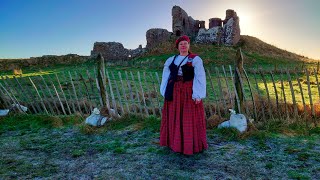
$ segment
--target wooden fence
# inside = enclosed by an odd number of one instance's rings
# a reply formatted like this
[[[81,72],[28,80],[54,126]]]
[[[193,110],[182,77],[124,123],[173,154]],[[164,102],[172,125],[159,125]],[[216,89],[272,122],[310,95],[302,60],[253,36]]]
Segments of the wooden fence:
[[[132,71],[116,71],[115,69],[107,67],[101,71],[94,68],[88,69],[84,72],[71,71],[31,77],[16,77],[10,78],[6,76],[2,76],[0,82],[0,100],[3,108],[13,109],[15,111],[23,112],[19,105],[26,106],[29,110],[25,113],[37,113],[57,115],[67,115],[76,113],[80,113],[85,116],[90,114],[95,106],[99,108],[103,106],[114,109],[119,115],[128,114],[140,114],[160,116],[163,103],[163,99],[159,92],[160,80],[161,78],[159,72]],[[204,101],[206,117],[218,116],[225,118],[229,118],[229,113],[228,109],[235,109],[256,121],[265,121],[271,118],[302,119],[308,123],[312,123],[316,124],[320,116],[320,89],[317,70],[305,69],[303,73],[297,73],[292,70],[286,69],[282,69],[267,72],[262,69],[258,69],[243,68],[241,74],[238,67],[230,66],[223,66],[219,67],[212,67],[206,68],[207,86],[207,97]],[[241,96],[237,90],[236,79],[236,74],[240,75],[239,81],[242,94]],[[100,83],[98,77],[99,73],[104,78]],[[11,106],[16,105],[16,109]]]

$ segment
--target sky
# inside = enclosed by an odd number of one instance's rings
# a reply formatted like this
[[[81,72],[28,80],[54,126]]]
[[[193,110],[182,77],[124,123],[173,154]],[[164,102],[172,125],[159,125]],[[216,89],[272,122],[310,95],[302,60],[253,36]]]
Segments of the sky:
[[[128,49],[134,49],[141,45],[146,47],[146,30],[153,28],[162,28],[172,32],[172,18],[171,11],[173,6],[177,5],[186,11],[189,16],[196,20],[204,20],[208,29],[208,19],[216,17],[224,19],[226,10],[231,9],[236,11],[240,19],[241,35],[248,35],[256,37],[279,48],[315,59],[320,59],[320,0],[0,0],[0,58],[26,58],[47,55],[63,55],[67,54],[90,55],[94,42],[120,42]]]

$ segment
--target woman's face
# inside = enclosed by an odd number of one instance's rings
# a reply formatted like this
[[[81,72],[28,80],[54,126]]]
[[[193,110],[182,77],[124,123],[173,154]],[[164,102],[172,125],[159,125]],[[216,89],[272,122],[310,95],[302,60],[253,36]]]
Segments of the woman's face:
[[[180,53],[184,53],[188,52],[190,44],[189,45],[188,41],[180,41],[178,45],[178,50],[179,48]]]

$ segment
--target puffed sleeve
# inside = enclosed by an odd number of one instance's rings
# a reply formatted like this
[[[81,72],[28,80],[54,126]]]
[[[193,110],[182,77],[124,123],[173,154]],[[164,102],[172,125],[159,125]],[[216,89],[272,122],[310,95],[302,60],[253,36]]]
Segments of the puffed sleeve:
[[[172,62],[174,57],[171,57],[167,59],[164,65],[162,76],[162,78],[160,88],[160,93],[163,97],[165,94],[166,87],[167,85],[167,81],[169,77],[170,73],[170,71],[169,67]]]
[[[193,89],[192,99],[202,99],[206,97],[206,77],[204,68],[202,59],[198,56],[196,56],[193,60],[194,72]]]

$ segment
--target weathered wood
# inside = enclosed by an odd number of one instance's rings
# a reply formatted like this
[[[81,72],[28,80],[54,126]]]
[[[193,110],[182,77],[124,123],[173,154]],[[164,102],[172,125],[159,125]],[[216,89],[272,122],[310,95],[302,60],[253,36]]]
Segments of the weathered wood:
[[[105,95],[106,105],[103,106],[105,107],[106,106],[109,113],[109,114],[113,114],[111,112],[111,108],[109,99],[109,95],[107,91],[107,88],[106,81],[103,81],[102,87],[103,85],[105,92],[104,93]],[[106,76],[105,72],[100,71],[101,74],[104,74],[100,76],[106,77]],[[108,81],[110,80],[109,78]]]
[[[19,106],[22,102],[23,104],[23,100],[21,99],[22,95],[23,94],[19,91],[17,89],[14,85],[14,84],[8,76],[6,76],[2,78],[6,86],[6,88],[11,95],[16,101],[17,103],[15,103],[16,105],[18,102]]]
[[[120,72],[119,70],[118,75],[120,79],[122,90],[122,92],[126,106],[127,113],[130,113],[131,112],[129,108],[128,101],[129,101],[126,95],[125,87],[123,83],[122,77]]]
[[[88,103],[90,108],[90,112],[94,111],[93,110],[92,103],[91,104],[92,100],[91,97],[89,93],[89,89],[83,76],[81,73],[78,73],[78,74],[80,78],[79,80],[82,82],[85,89],[85,92],[84,92],[88,100]]]
[[[6,78],[1,78],[5,81],[3,81],[6,87],[6,88],[11,95],[13,99],[14,99],[16,103],[13,104],[18,104],[19,106],[19,111],[23,112],[22,111],[22,108],[20,106],[22,102],[23,104],[23,100],[21,99],[22,95],[22,93],[18,90],[17,89],[14,85],[13,82],[12,83],[10,79],[7,75]]]
[[[318,92],[318,97],[320,100],[320,86],[317,73],[315,69],[316,68],[313,68],[314,74],[316,79]]]
[[[132,89],[131,84],[129,80],[128,74],[126,70],[125,72],[126,78],[128,89],[129,87],[130,96],[132,104],[131,106],[133,106],[133,109],[134,113],[137,113],[137,107],[135,106],[135,102],[134,101]]]
[[[1,87],[0,88],[0,100],[4,102],[2,103],[4,103],[6,108],[8,109],[11,108],[11,104],[10,103],[6,98],[5,95],[6,97],[5,92],[4,93]]]
[[[235,77],[233,76],[232,69],[231,65],[229,65],[229,68],[230,74],[232,78],[232,83],[235,93],[236,104],[237,103],[235,106],[236,109],[235,110],[236,112],[241,113],[241,108],[240,101],[237,90],[236,91],[235,81]]]
[[[95,80],[91,77],[89,72],[90,71],[86,70],[87,75],[91,89],[91,93],[89,93],[89,94],[91,98],[89,99],[92,99],[92,102],[95,107],[97,106],[95,95],[94,84]],[[99,92],[98,93],[99,95]]]
[[[307,80],[308,91],[309,99],[309,103],[310,105],[312,118],[316,117],[315,116],[315,114],[313,102],[311,91],[310,83],[310,79],[309,70],[307,69],[305,69]]]
[[[78,95],[80,103],[82,102],[83,106],[83,114],[90,114],[90,111],[87,106],[86,103],[87,100],[84,94],[83,93],[84,88],[81,87],[81,82],[79,76],[80,73],[75,71],[74,70],[74,75],[77,83],[74,85],[78,87],[75,88],[78,89]]]
[[[28,88],[24,88],[16,77],[15,76],[13,77],[15,81],[22,93],[22,95],[27,103],[27,104],[31,105],[32,108],[35,113],[38,113],[37,109],[35,107],[32,102],[33,101],[35,101],[31,98],[29,97],[31,96],[28,92],[27,93],[25,89],[29,89]]]
[[[144,109],[147,116],[149,116],[148,108],[147,107],[145,98],[144,93],[144,91],[142,87],[141,78],[139,70],[138,72],[138,79],[140,87],[140,89],[142,94],[142,98],[144,106]]]
[[[152,78],[152,82],[154,86],[155,91],[158,92],[157,89],[160,89],[160,83],[159,76],[157,72],[155,72],[155,74],[156,78],[158,82],[157,86],[158,84],[157,88],[155,82],[154,82]],[[161,95],[159,98],[158,93],[155,94],[157,94],[157,98],[159,107],[159,112],[161,117],[162,115],[161,111],[162,113],[162,107],[160,101],[161,103],[160,99]]]
[[[227,92],[229,96],[230,103],[232,107],[233,110],[234,108],[234,104],[231,92],[230,91],[229,82],[228,84],[227,75],[225,69],[225,68],[223,65],[222,68],[223,72],[226,85],[227,89]]]
[[[237,92],[238,96],[240,102],[235,104],[235,109],[236,112],[239,113],[241,113],[236,111],[240,109],[243,110],[244,106],[243,108],[244,95],[243,97],[244,92],[242,90],[240,79],[241,79],[241,75],[243,71],[243,58],[241,50],[241,48],[240,47],[237,51],[236,57],[235,68],[235,73],[234,78],[235,88]],[[238,109],[236,106],[239,105],[241,106]],[[238,68],[239,72],[236,71],[236,68]]]
[[[76,101],[79,112],[82,113],[82,112],[79,101],[77,95],[76,90],[74,85],[72,76],[70,71],[68,71],[69,76],[73,91],[73,94]]]
[[[214,87],[211,76],[210,70],[208,69],[205,71],[207,72],[207,76],[209,79],[210,84],[212,89],[213,96],[215,101],[215,103],[213,103],[215,106],[215,111],[214,115],[215,114],[218,112],[219,117],[221,117],[221,114],[219,105],[217,100],[217,96],[215,92]]]
[[[279,116],[282,116],[280,115],[283,113],[279,112],[279,101],[277,89],[274,79],[274,75],[273,75],[272,71],[270,71],[271,79],[273,84],[276,100],[276,110]]]
[[[24,89],[28,92],[26,93],[29,94],[31,99],[32,99],[33,105],[34,103],[37,110],[40,113],[45,111],[41,109],[41,102],[37,101],[36,97],[37,97],[36,95],[34,96],[35,93],[32,93],[32,88],[27,87]],[[21,83],[24,83],[26,87],[28,84],[29,86],[30,81],[25,80],[26,78],[21,77],[20,79]],[[31,84],[30,84],[31,86],[33,85]]]
[[[255,83],[258,96],[260,103],[262,103],[262,106],[260,110],[262,113],[262,117],[264,121],[266,121],[265,110],[264,112],[265,108],[265,103],[263,99],[262,98],[258,84],[257,77],[255,69],[253,72]]]
[[[103,107],[104,105],[103,99],[102,96],[99,82],[98,78],[95,78],[96,83],[96,87],[98,90],[99,94],[99,98],[100,106]],[[99,77],[97,76],[99,75],[95,76],[95,77]],[[103,82],[104,81],[100,82],[103,83]],[[102,83],[101,87],[103,85]]]
[[[51,78],[50,77],[49,75],[49,79],[53,88],[55,93],[57,97],[59,102],[62,109],[63,114],[66,115],[67,115],[63,104],[60,97],[58,92]]]
[[[59,87],[65,102],[66,102],[66,104],[69,114],[72,114],[71,111],[69,104],[69,103],[66,97],[65,92],[64,92],[60,82],[60,80],[56,72],[55,75],[55,76]]]
[[[286,71],[288,79],[289,84],[290,86],[290,90],[291,92],[293,105],[294,109],[294,113],[295,117],[298,117],[297,103],[296,102],[295,95],[292,82],[291,77],[291,76],[288,69]]]
[[[228,114],[228,110],[226,109],[228,109],[226,103],[226,101],[223,95],[222,85],[221,83],[219,70],[216,66],[215,70],[217,75],[218,82],[219,94],[220,100],[222,103],[224,108],[224,112],[226,116]]]
[[[280,69],[280,74],[281,88],[283,96],[283,98],[285,109],[286,114],[287,118],[289,118],[289,114],[287,105],[286,96],[284,88],[283,75],[282,69],[281,71]]]
[[[2,84],[1,82],[0,84],[0,89],[2,88],[4,92],[2,92],[2,89],[1,92],[2,94],[6,93],[9,98],[12,102],[13,105],[17,104],[13,97],[12,97],[8,91]],[[21,109],[22,108],[14,108],[14,111],[23,112]],[[12,107],[12,105],[10,105],[10,102],[8,102],[9,104],[8,108],[11,109]]]
[[[39,95],[41,91],[43,99],[43,100],[46,106],[46,108],[47,106],[49,110],[51,114],[51,115],[55,115],[54,109],[53,108],[50,102],[49,103],[49,98],[48,98],[46,93],[45,92],[44,88],[38,79],[38,77],[34,77],[35,79],[35,81],[38,86],[39,90]]]
[[[269,117],[273,118],[272,109],[271,110],[272,104],[271,102],[269,90],[267,85],[266,80],[264,76],[264,74],[261,70],[260,68],[259,73],[260,71],[260,75],[263,81],[265,88],[267,96],[268,103],[268,107]]]
[[[104,72],[105,72],[104,58],[103,57],[100,52],[97,57],[97,72],[98,70],[97,76],[98,84],[100,95],[102,102],[102,106],[106,106],[107,104],[107,98],[106,100],[107,95],[105,94],[106,92],[105,86],[104,85],[106,80]]]
[[[40,77],[42,79],[43,83],[45,86],[45,87],[51,98],[57,113],[60,114],[61,114],[59,110],[55,101],[55,98],[54,98],[50,88],[48,86],[45,80],[41,74]],[[51,104],[50,101],[49,103]]]
[[[142,110],[141,103],[138,90],[137,85],[136,85],[132,71],[130,71],[130,73],[132,80],[133,87],[135,88],[137,100],[138,100],[138,106],[141,114],[142,114]]]
[[[158,82],[159,86],[161,84],[159,76],[157,72],[156,73],[156,78]]]
[[[43,100],[42,97],[41,97],[39,92],[37,88],[31,78],[29,76],[29,80],[34,88],[37,94],[39,99],[40,99],[41,104],[46,114],[49,114],[48,110],[47,110]]]
[[[153,88],[153,90],[155,93],[156,98],[158,106],[160,116],[162,115],[161,110],[161,105],[160,100],[161,94],[159,98],[159,96],[160,92],[158,92],[159,86],[159,85],[157,86],[154,80],[152,73],[150,71],[149,75],[150,74],[152,86]],[[155,77],[157,74],[157,72],[155,72]]]
[[[304,109],[304,113],[303,114],[306,121],[307,116],[306,103],[305,102],[303,90],[302,85],[301,85],[299,77],[296,72],[294,73],[297,79],[297,81],[298,83],[301,96]]]
[[[251,98],[253,106],[254,115],[254,119],[257,119],[257,110],[253,95],[252,90],[252,88],[249,78],[245,69],[243,69],[244,74],[248,84],[251,96]]]
[[[210,98],[206,98],[205,100],[204,98],[205,107],[204,105],[205,110],[205,114],[207,114],[206,107],[209,111],[209,117],[212,117],[214,114],[213,113],[211,104],[215,104],[214,103],[210,103]],[[208,69],[205,69],[205,73],[208,73],[207,70]],[[209,92],[207,88],[207,93],[208,94],[209,94],[208,91]]]
[[[241,74],[237,66],[236,68],[235,68],[236,71],[239,75],[239,80],[242,93],[243,99],[244,109],[248,117],[249,115],[250,117],[250,113],[248,109],[248,105],[247,102],[244,88],[244,84],[242,78],[243,70],[245,69],[242,69],[242,73]]]
[[[68,80],[67,76],[65,72],[62,73],[64,78],[65,84],[67,87],[68,94],[70,102],[69,100],[70,104],[71,102],[73,112],[75,113],[76,111],[76,107],[73,97],[71,90],[69,89],[69,85],[72,84],[68,82]]]
[[[121,96],[119,91],[118,84],[116,80],[113,72],[111,71],[112,78],[114,79],[114,82],[116,90],[118,100],[121,111],[122,116],[124,114],[125,114],[124,108],[123,108]]]
[[[150,88],[146,88],[148,89],[146,93],[148,94],[148,98],[150,103],[150,107],[151,105],[153,115],[156,115],[155,111],[155,107],[153,101],[152,102],[151,92]],[[144,70],[143,76],[144,74],[144,79],[145,87],[149,87],[147,81],[146,77],[146,73]],[[150,77],[152,77],[151,75]]]
[[[118,110],[115,98],[113,91],[111,80],[109,76],[108,70],[106,68],[106,73],[108,81],[110,92],[112,102],[113,106],[113,108],[116,114],[120,114],[118,112]]]
[[[11,97],[14,101],[13,100],[14,104],[14,105],[18,105],[18,108],[17,109],[21,112],[26,113],[22,110],[21,106],[21,103],[19,102],[17,98],[14,94],[13,89],[15,88],[11,87],[11,85],[8,79],[10,78],[6,77],[6,79],[3,77],[2,76],[3,82],[7,88],[3,87],[4,89],[8,95],[11,94],[9,97],[11,96]]]

